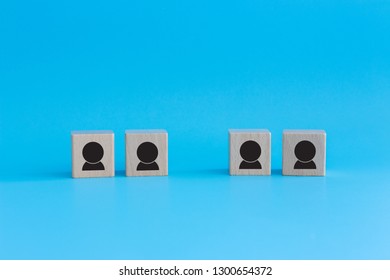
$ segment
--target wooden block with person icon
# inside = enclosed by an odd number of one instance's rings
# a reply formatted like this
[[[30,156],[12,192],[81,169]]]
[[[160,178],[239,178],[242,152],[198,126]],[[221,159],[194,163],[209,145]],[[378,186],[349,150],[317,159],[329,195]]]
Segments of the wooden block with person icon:
[[[126,150],[126,176],[168,176],[168,133],[164,130],[128,130],[125,132]]]
[[[230,155],[230,175],[271,175],[271,134],[268,130],[258,129],[245,130],[239,129],[229,129]]]
[[[326,170],[326,133],[322,130],[285,130],[283,133],[283,175],[302,176],[325,176]]]
[[[72,149],[72,178],[110,177],[115,176],[114,161],[114,133],[111,131],[74,131],[71,133]]]

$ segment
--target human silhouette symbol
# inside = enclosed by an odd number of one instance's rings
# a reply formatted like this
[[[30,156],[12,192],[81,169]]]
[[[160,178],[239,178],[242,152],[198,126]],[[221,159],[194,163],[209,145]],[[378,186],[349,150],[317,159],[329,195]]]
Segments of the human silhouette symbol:
[[[137,150],[137,157],[139,158],[140,162],[137,167],[137,171],[146,171],[159,170],[159,166],[158,165],[155,161],[157,159],[158,153],[158,149],[155,144],[154,144],[150,142],[145,142],[141,144],[140,144]]]
[[[316,153],[316,149],[313,143],[309,141],[305,140],[298,143],[295,148],[295,155],[298,160],[297,161],[294,166],[294,169],[316,169],[316,165],[312,158],[314,158]]]
[[[86,162],[83,166],[82,170],[85,171],[92,171],[105,170],[104,165],[100,162],[103,157],[104,153],[103,147],[98,143],[96,142],[90,142],[85,145],[83,149],[82,154]]]
[[[243,160],[240,165],[238,169],[262,169],[262,167],[259,161],[258,160],[261,154],[261,148],[260,146],[257,142],[250,140],[243,143],[240,148],[240,154]]]

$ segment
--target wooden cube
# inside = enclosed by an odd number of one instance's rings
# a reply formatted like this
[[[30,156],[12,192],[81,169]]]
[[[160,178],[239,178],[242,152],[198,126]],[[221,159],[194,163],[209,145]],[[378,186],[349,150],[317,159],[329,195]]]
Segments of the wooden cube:
[[[326,133],[322,130],[285,130],[283,133],[283,175],[304,176],[325,176],[326,170]]]
[[[125,132],[126,152],[126,176],[164,176],[168,175],[168,133],[164,130],[128,130]]]
[[[231,129],[229,131],[230,153],[230,175],[271,175],[271,134],[268,130],[256,129],[249,130]]]
[[[71,133],[72,147],[72,178],[110,177],[115,176],[114,161],[114,133],[111,131],[75,131]]]

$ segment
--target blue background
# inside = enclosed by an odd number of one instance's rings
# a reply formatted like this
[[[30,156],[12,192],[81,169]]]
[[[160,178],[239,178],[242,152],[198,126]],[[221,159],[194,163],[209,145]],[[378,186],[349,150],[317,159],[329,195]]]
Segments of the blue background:
[[[390,1],[191,1],[0,1],[0,259],[390,259],[390,149],[388,143],[390,132]],[[71,180],[70,130],[112,129],[116,136],[116,178]],[[281,172],[281,148],[282,129],[325,129],[327,133],[327,177],[282,177]],[[125,178],[124,173],[124,129],[144,129],[163,128],[169,131],[169,177]],[[228,172],[228,128],[268,128],[272,133],[272,177],[229,177]]]

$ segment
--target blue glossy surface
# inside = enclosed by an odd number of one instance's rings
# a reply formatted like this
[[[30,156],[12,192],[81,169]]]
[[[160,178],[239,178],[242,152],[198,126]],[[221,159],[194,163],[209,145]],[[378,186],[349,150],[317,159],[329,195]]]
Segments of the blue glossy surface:
[[[265,1],[150,1],[36,1],[0,1],[0,259],[390,259],[390,176],[389,172],[390,98],[390,4],[386,1],[273,1],[269,3]],[[70,130],[111,129],[116,133],[116,178],[71,180]],[[281,135],[284,128],[323,129],[327,131],[327,176],[323,178],[281,177]],[[124,130],[162,127],[169,132],[169,177],[149,178],[125,178],[124,173]],[[228,128],[268,128],[272,133],[272,177],[228,177],[228,153],[227,132]]]

